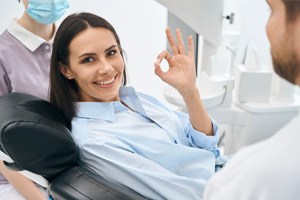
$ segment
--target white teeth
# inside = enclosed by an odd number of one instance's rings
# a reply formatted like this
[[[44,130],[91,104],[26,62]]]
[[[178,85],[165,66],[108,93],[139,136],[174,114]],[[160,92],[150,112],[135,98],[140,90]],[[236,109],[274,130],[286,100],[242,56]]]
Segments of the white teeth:
[[[96,84],[99,85],[107,85],[112,83],[115,79],[115,77],[112,78],[106,81],[96,81]]]

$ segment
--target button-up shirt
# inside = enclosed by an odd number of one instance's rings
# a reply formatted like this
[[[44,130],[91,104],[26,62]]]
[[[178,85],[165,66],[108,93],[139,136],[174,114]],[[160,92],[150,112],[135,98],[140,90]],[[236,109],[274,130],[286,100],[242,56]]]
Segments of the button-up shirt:
[[[132,189],[145,196],[152,199],[168,199],[172,200],[179,199],[189,200],[194,199],[201,199],[203,190],[207,181],[215,171],[216,159],[219,155],[219,151],[217,147],[219,129],[216,123],[212,121],[214,136],[208,136],[203,133],[196,130],[192,127],[187,114],[172,111],[158,101],[153,97],[140,93],[136,93],[134,89],[130,87],[121,87],[120,94],[121,101],[107,102],[81,102],[77,103],[78,109],[77,115],[72,122],[72,135],[80,150],[80,158],[79,163],[93,172],[100,175],[110,181]]]

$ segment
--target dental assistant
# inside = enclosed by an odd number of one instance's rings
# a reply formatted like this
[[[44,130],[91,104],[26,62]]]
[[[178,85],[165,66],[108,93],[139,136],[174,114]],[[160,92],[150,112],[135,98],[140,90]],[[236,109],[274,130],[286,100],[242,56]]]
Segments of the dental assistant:
[[[52,40],[56,31],[55,22],[62,17],[65,11],[69,6],[67,0],[23,0],[24,8],[24,13],[20,19],[13,19],[8,27],[0,36],[0,96],[13,92],[20,92],[32,94],[44,99],[48,99],[50,60],[52,48]],[[0,160],[0,199],[11,199],[15,200],[28,199],[47,199],[47,195],[45,189],[36,187],[34,183],[19,173],[7,169]]]

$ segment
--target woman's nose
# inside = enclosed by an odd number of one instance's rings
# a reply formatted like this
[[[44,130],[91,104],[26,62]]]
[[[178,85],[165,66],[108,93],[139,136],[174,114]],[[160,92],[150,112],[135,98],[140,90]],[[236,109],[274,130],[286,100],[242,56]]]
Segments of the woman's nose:
[[[98,72],[102,74],[107,74],[111,73],[114,69],[111,63],[106,60],[103,60],[99,63]]]

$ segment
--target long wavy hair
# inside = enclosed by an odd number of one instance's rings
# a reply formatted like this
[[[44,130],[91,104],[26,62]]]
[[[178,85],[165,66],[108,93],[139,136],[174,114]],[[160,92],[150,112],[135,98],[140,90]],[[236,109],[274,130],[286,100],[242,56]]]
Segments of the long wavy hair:
[[[109,22],[102,18],[96,15],[89,13],[75,13],[77,14],[72,14],[65,18],[59,27],[56,33],[54,40],[52,54],[51,58],[50,79],[50,102],[53,104],[61,111],[68,123],[69,127],[71,127],[71,122],[73,118],[76,114],[76,102],[78,102],[80,97],[77,83],[73,80],[67,79],[61,72],[61,67],[69,67],[70,62],[69,59],[70,49],[69,51],[69,46],[74,37],[75,37],[81,32],[91,27],[95,28],[96,27],[106,28],[112,32],[115,38],[124,61],[123,52],[119,38],[114,28]],[[123,80],[123,85],[126,85],[126,73],[124,65]]]

